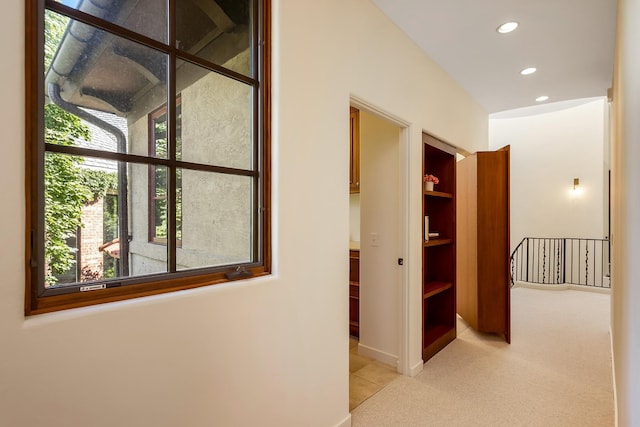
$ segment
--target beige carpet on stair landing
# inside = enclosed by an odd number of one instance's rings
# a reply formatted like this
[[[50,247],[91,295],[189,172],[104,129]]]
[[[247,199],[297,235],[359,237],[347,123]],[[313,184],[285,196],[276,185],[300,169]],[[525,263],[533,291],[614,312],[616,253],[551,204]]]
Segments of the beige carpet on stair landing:
[[[512,344],[506,344],[496,336],[476,333],[463,322],[458,322],[458,338],[425,364],[423,371],[414,378],[400,376],[352,412],[352,426],[518,426],[605,427],[614,425],[614,412],[609,328],[610,322],[610,295],[571,290],[556,291],[521,288],[512,288]]]

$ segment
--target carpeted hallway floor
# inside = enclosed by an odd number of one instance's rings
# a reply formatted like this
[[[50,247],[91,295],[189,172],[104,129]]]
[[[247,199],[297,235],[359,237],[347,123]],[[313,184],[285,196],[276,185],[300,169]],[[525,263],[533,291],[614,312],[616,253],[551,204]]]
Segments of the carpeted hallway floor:
[[[498,337],[478,333],[459,322],[457,339],[426,363],[423,371],[414,378],[400,376],[352,411],[352,426],[520,426],[605,427],[614,425],[614,410],[609,329],[610,319],[610,295],[570,290],[557,291],[522,288],[512,288],[512,344],[508,345]]]

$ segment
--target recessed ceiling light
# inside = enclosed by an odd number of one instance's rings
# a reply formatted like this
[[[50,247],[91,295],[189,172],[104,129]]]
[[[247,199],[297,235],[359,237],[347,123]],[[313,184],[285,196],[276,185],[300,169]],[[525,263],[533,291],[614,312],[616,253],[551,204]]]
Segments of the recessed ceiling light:
[[[536,100],[537,102],[541,102],[545,101],[549,99],[549,96],[543,95],[545,96],[540,96],[536,98]]]
[[[522,70],[521,70],[520,74],[523,75],[529,75],[534,73],[538,70],[534,67],[529,67]]]
[[[497,32],[504,34],[509,33],[513,31],[518,27],[519,23],[514,21],[510,21],[512,22],[507,22],[501,25],[497,28]]]

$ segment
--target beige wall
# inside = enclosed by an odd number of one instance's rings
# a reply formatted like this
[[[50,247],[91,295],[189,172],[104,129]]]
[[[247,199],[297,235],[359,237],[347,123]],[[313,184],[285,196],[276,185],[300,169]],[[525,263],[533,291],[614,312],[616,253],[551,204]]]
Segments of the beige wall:
[[[350,195],[349,199],[350,217],[350,224],[349,233],[350,241],[359,242],[360,240],[360,193],[355,193]]]
[[[582,100],[520,109],[523,114],[513,117],[502,117],[498,114],[489,116],[489,144],[492,151],[510,144],[511,218],[511,250],[515,249],[523,237],[572,237],[602,239],[607,236],[608,230],[604,216],[608,202],[604,155],[605,141],[608,137],[605,126],[608,107],[605,98],[594,98]],[[576,176],[581,181],[577,191],[573,191],[573,180]],[[508,112],[515,116],[516,111]]]
[[[612,333],[618,425],[623,427],[640,425],[640,349],[640,262],[640,191],[640,169],[637,164],[640,157],[640,96],[640,44],[640,0],[618,0],[618,24],[616,46],[612,134],[612,327]]]
[[[410,162],[409,251],[406,257],[412,300],[409,308],[411,365],[420,366],[421,186],[421,132],[425,130],[470,152],[487,148],[487,117],[484,111],[367,0],[274,0],[273,115],[273,198],[274,274],[265,278],[28,318],[24,318],[25,171],[24,166],[24,0],[8,0],[3,3],[1,50],[6,60],[0,68],[4,102],[0,105],[4,163],[0,171],[4,209],[0,210],[0,233],[9,245],[2,245],[0,260],[0,425],[35,426],[207,426],[212,425],[325,426],[348,425],[348,256],[349,208],[348,185],[350,96],[355,95],[409,123]]]

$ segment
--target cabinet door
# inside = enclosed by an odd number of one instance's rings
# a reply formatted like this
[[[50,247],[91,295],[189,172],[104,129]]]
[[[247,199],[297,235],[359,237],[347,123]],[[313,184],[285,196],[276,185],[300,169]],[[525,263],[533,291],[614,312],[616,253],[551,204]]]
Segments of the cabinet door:
[[[351,106],[350,113],[350,193],[360,193],[360,135],[359,114],[359,110]]]
[[[510,256],[509,171],[509,146],[494,152],[478,152],[478,183],[477,190],[478,204],[477,208],[478,222],[478,297],[480,304],[478,308],[478,322],[480,330],[504,334],[506,341],[510,343],[510,283],[509,260]]]
[[[458,207],[457,234],[459,241],[457,252],[457,312],[477,331],[504,334],[506,341],[510,342],[510,275],[509,268],[510,228],[509,205],[509,147],[493,152],[478,152],[458,162]]]

